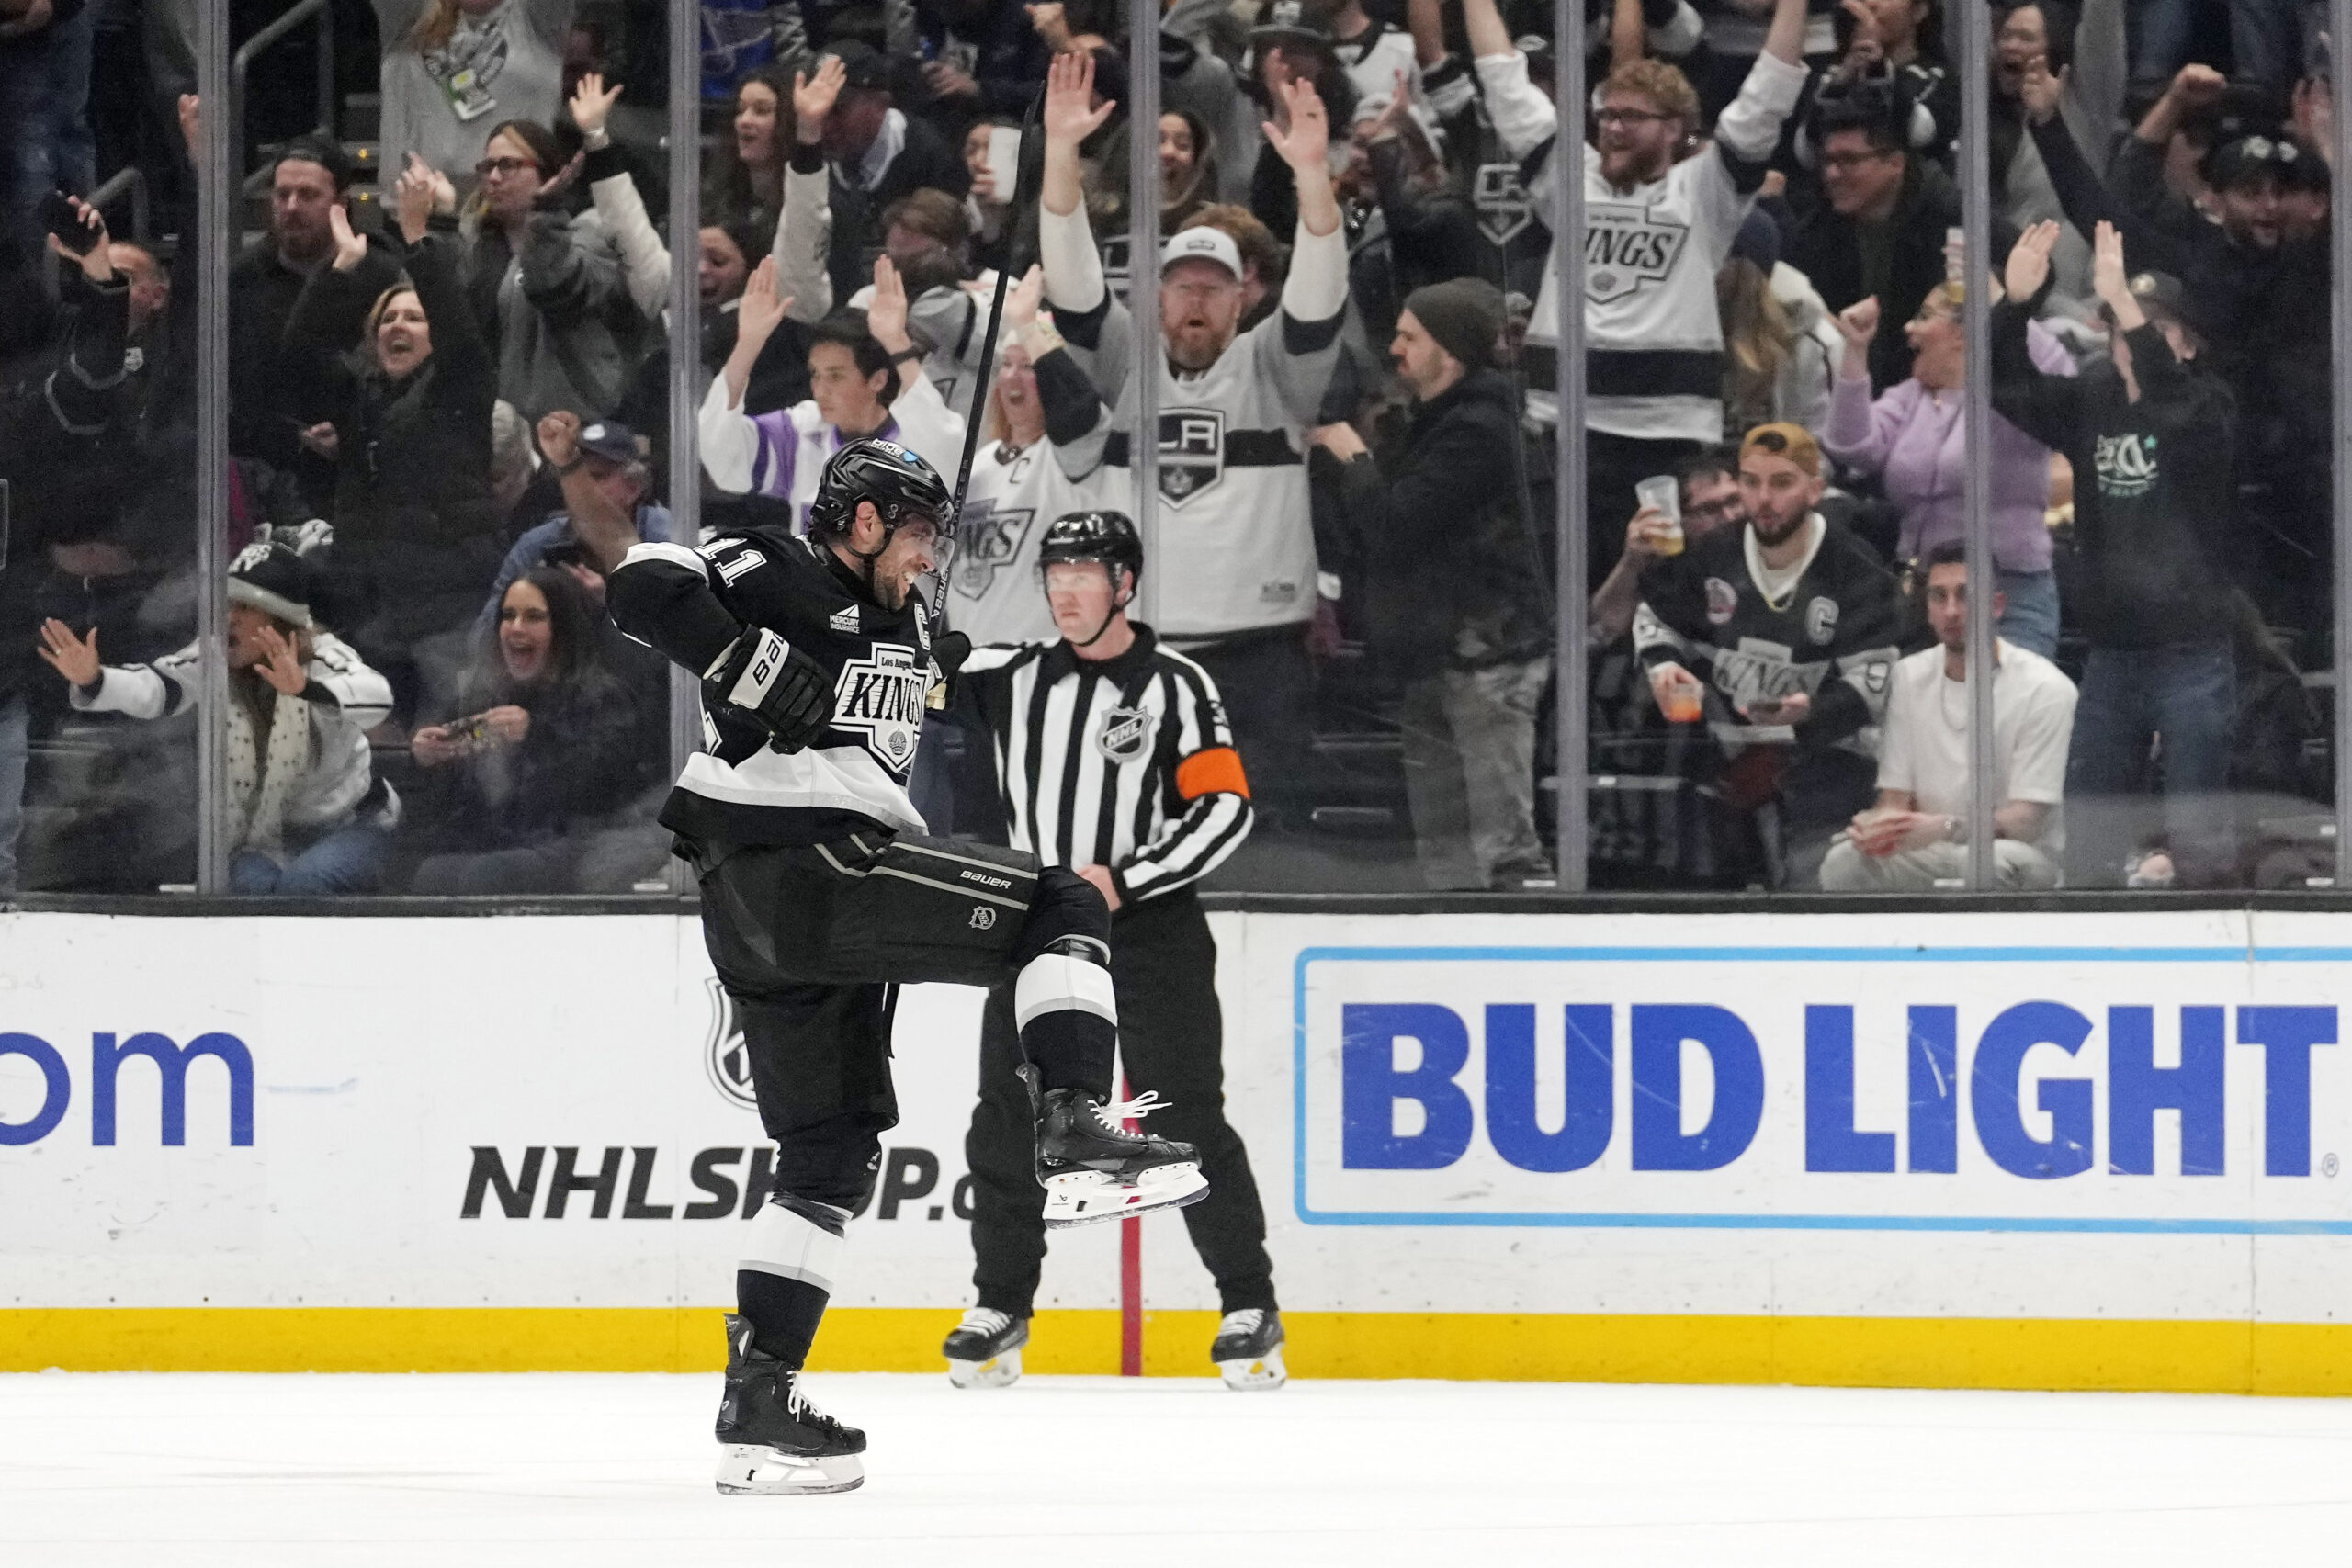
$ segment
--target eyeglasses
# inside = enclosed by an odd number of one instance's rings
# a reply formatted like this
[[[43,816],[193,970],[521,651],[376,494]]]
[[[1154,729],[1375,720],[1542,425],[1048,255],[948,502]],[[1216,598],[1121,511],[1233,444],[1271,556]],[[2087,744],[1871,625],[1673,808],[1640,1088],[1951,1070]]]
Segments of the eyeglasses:
[[[1680,114],[1612,107],[1606,107],[1596,111],[1594,118],[1601,127],[1634,127],[1649,123],[1659,123],[1681,119]]]
[[[538,166],[534,161],[508,156],[486,158],[476,164],[475,172],[478,177],[487,179],[492,176],[511,177],[525,171],[537,172]]]
[[[1686,503],[1682,509],[1686,518],[1724,519],[1734,514],[1742,504],[1740,497],[1736,493],[1714,501]]]

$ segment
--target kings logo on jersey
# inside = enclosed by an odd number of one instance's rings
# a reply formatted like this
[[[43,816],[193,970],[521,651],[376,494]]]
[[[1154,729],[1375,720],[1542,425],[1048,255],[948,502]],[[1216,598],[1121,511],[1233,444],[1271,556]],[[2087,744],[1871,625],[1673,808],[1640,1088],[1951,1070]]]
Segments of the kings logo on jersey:
[[[924,706],[927,669],[913,649],[899,644],[876,643],[865,657],[845,662],[837,682],[833,728],[865,735],[866,747],[889,772],[903,776],[913,761]]]
[[[1215,409],[1180,409],[1163,412],[1160,417],[1159,486],[1162,494],[1171,504],[1180,506],[1214,487],[1223,476],[1225,415]]]
[[[1498,249],[1508,246],[1532,220],[1532,208],[1517,164],[1506,162],[1483,164],[1476,171],[1472,197],[1478,226],[1490,243]]]
[[[1663,281],[1671,271],[1690,234],[1688,224],[1657,219],[1649,207],[1597,203],[1588,206],[1587,297],[1594,304],[1607,303]]]
[[[1023,542],[1036,514],[1033,508],[994,512],[977,505],[967,512],[962,523],[952,569],[953,590],[964,598],[984,598],[1000,570],[1017,558]]]

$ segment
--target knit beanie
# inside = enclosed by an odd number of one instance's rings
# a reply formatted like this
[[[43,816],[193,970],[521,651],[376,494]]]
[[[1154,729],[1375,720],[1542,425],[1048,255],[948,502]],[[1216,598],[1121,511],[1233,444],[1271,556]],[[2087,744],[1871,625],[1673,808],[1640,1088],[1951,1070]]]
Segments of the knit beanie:
[[[311,563],[284,544],[258,541],[246,547],[231,564],[228,594],[230,602],[250,605],[300,629],[312,629],[316,625],[311,608],[319,582]]]
[[[1404,306],[1436,341],[1469,370],[1484,369],[1493,364],[1495,345],[1507,320],[1504,297],[1494,285],[1481,278],[1463,277],[1429,285],[1411,292]]]

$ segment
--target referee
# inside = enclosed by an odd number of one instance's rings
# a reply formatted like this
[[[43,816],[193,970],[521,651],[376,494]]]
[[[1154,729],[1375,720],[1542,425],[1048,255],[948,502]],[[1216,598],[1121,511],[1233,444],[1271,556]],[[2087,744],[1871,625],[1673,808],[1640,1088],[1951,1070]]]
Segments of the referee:
[[[1061,516],[1044,534],[1038,568],[1060,642],[983,646],[962,666],[956,705],[967,725],[987,729],[1011,844],[1081,875],[1101,889],[1114,914],[1113,971],[1128,1092],[1158,1104],[1153,1132],[1196,1145],[1209,1191],[1184,1213],[1193,1243],[1218,1286],[1223,1317],[1211,1354],[1232,1388],[1279,1388],[1285,1376],[1262,1211],[1242,1141],[1223,1116],[1220,1010],[1215,987],[1216,947],[1193,885],[1238,846],[1252,824],[1248,784],[1216,689],[1204,671],[1126,616],[1144,565],[1139,537],[1126,515],[1091,510]],[[977,1303],[944,1347],[957,1386],[1001,1386],[1018,1378],[1046,1246],[1041,1190],[1032,1168],[1035,1119],[1015,1069],[1022,1063],[1012,990],[992,992],[984,1020],[978,1101],[966,1145],[973,1183]]]

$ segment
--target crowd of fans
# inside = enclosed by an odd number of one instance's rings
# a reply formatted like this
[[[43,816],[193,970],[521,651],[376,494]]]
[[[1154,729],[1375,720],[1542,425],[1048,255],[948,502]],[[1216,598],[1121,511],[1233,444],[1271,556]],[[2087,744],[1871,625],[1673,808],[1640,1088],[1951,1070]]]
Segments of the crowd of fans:
[[[1618,888],[1879,891],[1961,886],[1969,859],[1967,594],[1990,593],[1996,625],[1995,864],[2003,888],[2294,886],[2333,874],[2324,678],[2333,658],[2328,43],[2307,0],[2026,0],[1991,15],[1991,275],[1965,276],[1956,154],[1965,91],[1938,0],[1586,0],[1587,105],[1559,104],[1550,0],[1167,0],[1156,39],[1135,39],[1118,0],[703,0],[698,342],[671,319],[662,9],[594,0],[338,0],[345,42],[373,27],[371,124],[308,132],[258,88],[244,105],[226,389],[196,384],[195,99],[191,0],[0,0],[0,888],[148,889],[192,875],[198,411],[225,392],[232,467],[225,826],[240,892],[552,894],[661,886],[671,721],[668,673],[602,614],[610,538],[669,539],[672,496],[695,485],[705,528],[804,525],[819,470],[844,440],[881,434],[953,473],[980,423],[956,550],[933,598],[976,642],[1052,637],[1035,559],[1046,524],[1081,507],[1130,507],[1144,376],[1161,411],[1150,601],[1158,631],[1216,676],[1258,793],[1258,836],[1227,874],[1252,886],[1517,888],[1555,884],[1559,516],[1586,528],[1590,879]],[[937,732],[916,761],[915,796],[936,829],[988,832],[984,761]],[[1588,220],[1580,329],[1565,332],[1553,265],[1552,164],[1580,142]],[[1962,541],[1969,467],[1987,472],[1994,579],[1972,585]],[[671,462],[671,355],[694,355],[698,462]],[[151,235],[84,199],[125,164],[155,197]],[[1562,343],[1583,347],[1584,430],[1560,429]],[[1979,295],[1991,305],[1990,364],[1969,364],[1962,319]],[[1583,442],[1586,494],[1556,494],[1559,441]],[[1159,71],[1159,124],[1131,123],[1135,73]],[[1991,428],[1966,425],[1968,377],[1990,379]],[[1157,148],[1158,190],[1131,188],[1136,137]],[[1158,201],[1158,257],[1131,239],[1142,200]],[[281,7],[233,6],[242,37]]]

